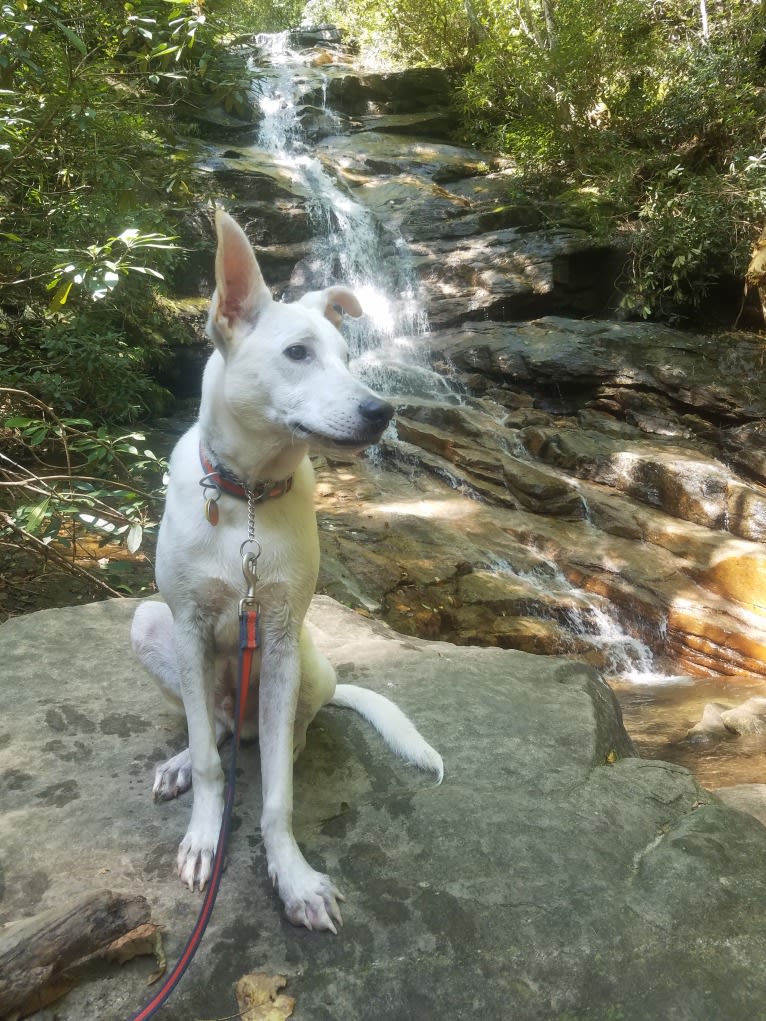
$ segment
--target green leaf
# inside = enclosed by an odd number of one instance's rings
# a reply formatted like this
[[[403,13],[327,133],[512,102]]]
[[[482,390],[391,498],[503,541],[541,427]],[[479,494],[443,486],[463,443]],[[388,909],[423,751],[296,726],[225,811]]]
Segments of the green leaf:
[[[87,56],[87,48],[83,40],[67,26],[63,23],[59,21],[55,21],[55,24],[68,40],[83,56]]]
[[[33,534],[38,530],[44,519],[47,513],[50,502],[50,497],[46,499],[31,509],[26,521],[26,530]]]
[[[145,275],[151,275],[163,281],[164,277],[163,274],[149,267],[141,266],[126,266],[125,269],[132,272],[136,272]]]
[[[48,312],[54,312],[60,309],[65,305],[73,285],[73,280],[67,280],[62,282],[54,294],[48,306]]]
[[[25,433],[25,439],[33,446],[39,445],[41,443],[48,437],[48,429],[44,424],[39,426],[31,428],[28,432]]]

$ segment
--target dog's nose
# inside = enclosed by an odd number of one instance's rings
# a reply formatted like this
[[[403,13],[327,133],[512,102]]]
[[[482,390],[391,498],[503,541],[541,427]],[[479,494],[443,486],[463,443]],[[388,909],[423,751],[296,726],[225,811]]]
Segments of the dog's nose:
[[[376,397],[369,397],[360,403],[358,407],[359,412],[364,419],[372,426],[383,429],[393,416],[395,409],[392,405]]]

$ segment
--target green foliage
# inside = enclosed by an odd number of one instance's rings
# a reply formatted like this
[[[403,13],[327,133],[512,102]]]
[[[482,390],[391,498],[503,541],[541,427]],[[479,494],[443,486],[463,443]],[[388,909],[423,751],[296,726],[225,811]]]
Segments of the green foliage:
[[[698,306],[721,276],[744,277],[753,243],[766,210],[766,169],[763,156],[750,159],[743,168],[734,162],[725,173],[693,173],[679,165],[654,175],[650,184],[643,191],[637,217],[624,220],[623,228],[628,236],[631,267],[622,304],[629,311],[644,316],[674,317]]]
[[[143,234],[136,228],[125,229],[118,237],[110,237],[102,244],[92,244],[82,250],[57,250],[67,255],[70,259],[54,267],[54,274],[46,288],[53,293],[49,308],[53,312],[61,310],[66,303],[74,287],[82,289],[95,301],[102,299],[113,291],[122,277],[130,273],[138,273],[162,279],[162,274],[156,270],[136,262],[136,253],[144,249],[170,250],[175,248],[172,238],[159,234]]]
[[[102,426],[97,429],[86,419],[62,418],[31,394],[5,387],[0,389],[2,451],[0,455],[0,543],[7,551],[21,551],[44,561],[53,560],[71,573],[89,579],[93,585],[115,596],[124,587],[101,570],[121,549],[135,556],[146,541],[152,542],[158,523],[166,463],[145,446],[142,433],[116,433]]]
[[[696,307],[717,279],[744,276],[750,247],[766,218],[763,181],[763,139],[766,132],[766,43],[761,4],[745,0],[668,0],[658,5],[640,0],[454,0],[311,0],[307,9],[314,20],[335,20],[357,35],[372,54],[399,61],[444,65],[458,72],[465,140],[509,153],[519,165],[516,187],[537,192],[544,177],[550,193],[566,191],[562,219],[584,221],[601,235],[618,233],[628,246],[630,271],[625,280],[625,308],[643,315],[675,315]]]
[[[146,350],[125,340],[123,332],[108,328],[101,316],[80,315],[75,317],[59,316],[52,319],[31,320],[15,326],[10,344],[0,345],[4,382],[21,389],[30,389],[40,399],[58,409],[61,414],[87,415],[98,423],[116,423],[146,418],[163,410],[166,395],[151,378],[151,367]]]
[[[245,60],[225,51],[220,38],[231,28],[195,0],[0,0],[0,380],[0,411],[7,423],[0,430],[0,543],[68,563],[76,573],[83,541],[120,541],[134,547],[156,517],[157,463],[132,432],[113,432],[116,423],[133,422],[160,412],[168,396],[154,380],[169,340],[179,340],[182,330],[161,298],[164,278],[180,255],[175,239],[184,210],[207,201],[177,126],[203,107],[220,105],[237,113],[247,102],[248,76]],[[263,5],[273,18],[280,4],[271,0]]]
[[[533,168],[562,161],[582,163],[588,136],[603,128],[606,115],[632,88],[632,66],[646,64],[647,37],[646,6],[641,0],[622,0],[605,3],[601,0],[533,0],[516,6],[514,16],[498,4],[489,3],[483,19],[487,30],[476,50],[475,64],[464,80],[463,105],[480,115],[475,127],[484,137],[519,155],[521,163]]]
[[[353,0],[349,3],[332,0],[308,0],[304,10],[304,23],[311,24],[329,22],[342,28],[347,35],[356,39],[368,55],[395,64],[435,65],[467,69],[472,61],[475,45],[484,32],[471,0],[398,0],[386,4],[378,0]]]
[[[0,117],[0,283],[2,290],[0,367],[4,378],[33,391],[45,401],[62,400],[61,411],[69,411],[91,397],[96,402],[92,413],[102,420],[113,411],[118,421],[156,404],[161,391],[144,374],[150,357],[139,343],[133,357],[126,356],[135,339],[126,328],[125,302],[134,316],[154,302],[150,281],[161,280],[175,253],[166,191],[182,189],[178,160],[173,161],[174,181],[170,186],[162,123],[136,69],[136,61],[126,56],[126,12],[121,3],[80,0],[61,6],[51,0],[5,0],[0,38],[0,75],[5,89]],[[125,374],[121,389],[112,383],[113,372],[103,372],[117,351]]]
[[[160,410],[166,394],[150,378],[163,356],[164,340],[178,332],[157,301],[165,276],[180,256],[175,240],[182,211],[207,199],[183,140],[175,135],[177,123],[203,107],[219,105],[237,114],[247,103],[248,76],[244,58],[228,54],[219,38],[229,27],[208,14],[202,3],[157,0],[0,0],[0,372],[4,380],[29,390],[64,414],[86,414],[99,423],[129,421]]]
[[[723,278],[744,279],[753,243],[760,233],[766,216],[766,155],[762,141],[766,119],[762,99],[764,74],[757,55],[764,38],[752,19],[753,5],[737,5],[712,10],[709,38],[694,36],[689,21],[678,19],[679,44],[661,51],[662,60],[656,59],[652,87],[646,87],[640,108],[635,95],[620,124],[623,139],[630,143],[620,160],[621,181],[612,180],[611,191],[624,210],[619,227],[629,243],[632,271],[625,283],[624,307],[645,316],[684,315],[699,306],[714,284]]]
[[[203,4],[175,3],[171,0],[135,0],[124,5],[127,15],[117,56],[126,60],[135,73],[145,75],[146,82],[171,98],[192,107],[201,107],[221,104],[228,112],[243,113],[247,110],[248,76],[241,60],[230,57],[222,48],[217,34],[228,26],[206,16]]]
[[[210,0],[209,5],[219,23],[224,26],[227,32],[238,35],[249,35],[263,32],[272,33],[295,27],[301,23],[306,0]]]

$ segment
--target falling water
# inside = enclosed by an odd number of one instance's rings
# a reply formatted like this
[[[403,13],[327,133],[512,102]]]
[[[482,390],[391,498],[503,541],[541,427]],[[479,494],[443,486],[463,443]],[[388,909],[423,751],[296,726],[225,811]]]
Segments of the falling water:
[[[520,571],[507,561],[488,553],[486,560],[492,572],[499,576],[512,577],[521,581],[533,592],[538,591],[549,599],[552,594],[561,596],[567,605],[563,613],[563,622],[574,638],[582,639],[604,656],[604,673],[609,676],[619,676],[625,680],[641,684],[665,683],[669,679],[656,670],[652,651],[643,641],[627,633],[610,611],[608,602],[603,598],[573,586],[553,561],[544,561],[533,571]]]
[[[355,200],[353,193],[334,178],[308,147],[298,114],[302,96],[319,82],[326,97],[326,74],[310,67],[299,53],[289,51],[287,34],[259,37],[260,46],[269,54],[271,70],[256,81],[257,99],[263,114],[255,146],[259,151],[268,153],[308,194],[307,211],[316,233],[309,254],[301,263],[301,289],[317,289],[341,282],[353,288],[366,314],[359,320],[348,319],[344,327],[354,360],[354,370],[381,393],[458,400],[448,380],[431,369],[424,339],[430,329],[418,281],[402,238],[385,233],[376,216]]]

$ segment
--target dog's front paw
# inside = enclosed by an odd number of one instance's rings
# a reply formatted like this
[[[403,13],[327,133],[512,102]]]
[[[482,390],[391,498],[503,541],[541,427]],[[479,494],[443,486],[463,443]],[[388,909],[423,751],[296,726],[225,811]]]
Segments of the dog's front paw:
[[[191,825],[179,846],[177,864],[178,877],[192,892],[197,886],[200,892],[204,891],[211,874],[213,861],[216,849],[219,830],[217,826],[212,826],[199,829]]]
[[[283,900],[288,921],[297,926],[301,925],[311,930],[327,930],[337,935],[336,923],[342,926],[343,922],[339,905],[345,899],[333,884],[327,875],[315,871],[307,865],[299,874],[279,875],[276,871],[270,868],[269,873]]]

